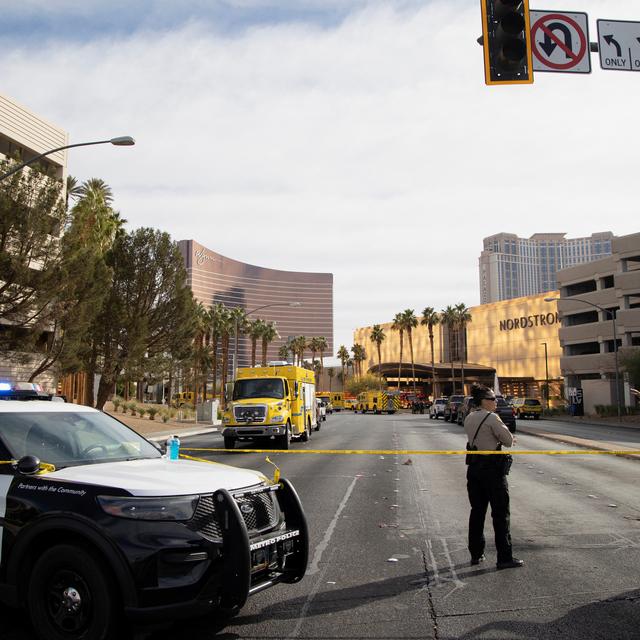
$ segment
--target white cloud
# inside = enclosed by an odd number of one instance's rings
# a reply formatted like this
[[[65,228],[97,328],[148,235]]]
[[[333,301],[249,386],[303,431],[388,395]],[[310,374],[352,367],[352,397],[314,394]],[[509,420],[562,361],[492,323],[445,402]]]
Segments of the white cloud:
[[[73,142],[131,133],[139,143],[133,148],[96,147],[71,151],[70,171],[81,179],[99,175],[113,187],[118,207],[133,226],[152,225],[169,231],[176,239],[192,238],[230,257],[274,268],[330,271],[335,274],[336,343],[351,344],[353,327],[388,320],[400,309],[478,302],[477,262],[483,237],[502,230],[526,236],[539,231],[564,231],[573,236],[604,230],[627,234],[638,230],[638,205],[634,190],[637,149],[632,143],[639,91],[635,75],[595,71],[590,77],[540,74],[532,87],[484,87],[481,48],[474,42],[481,29],[478,4],[438,0],[418,10],[400,12],[376,2],[333,28],[298,23],[255,27],[224,37],[196,18],[174,30],[138,31],[128,36],[107,35],[81,43],[50,38],[42,48],[24,47],[5,52],[0,62],[4,92],[68,130]],[[563,1],[561,9],[591,10],[595,40],[595,17],[634,18],[618,1]]]

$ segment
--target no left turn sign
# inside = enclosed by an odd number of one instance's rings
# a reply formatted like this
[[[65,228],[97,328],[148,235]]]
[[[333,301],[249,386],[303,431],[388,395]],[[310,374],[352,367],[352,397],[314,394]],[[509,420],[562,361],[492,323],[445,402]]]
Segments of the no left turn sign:
[[[536,11],[531,10],[531,38],[533,57],[533,71],[561,72],[566,73],[591,73],[591,67],[588,22],[587,13]]]

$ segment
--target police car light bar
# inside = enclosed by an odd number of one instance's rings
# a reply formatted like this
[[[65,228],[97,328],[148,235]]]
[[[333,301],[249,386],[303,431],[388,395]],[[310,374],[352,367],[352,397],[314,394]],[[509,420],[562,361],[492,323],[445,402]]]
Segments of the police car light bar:
[[[6,382],[0,382],[0,392],[3,391],[10,391],[12,388],[11,384]]]

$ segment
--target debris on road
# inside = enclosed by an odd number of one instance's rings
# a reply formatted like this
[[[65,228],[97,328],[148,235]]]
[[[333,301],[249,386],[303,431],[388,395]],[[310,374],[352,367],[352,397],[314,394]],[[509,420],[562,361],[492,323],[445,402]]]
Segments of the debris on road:
[[[412,459],[408,458],[405,462],[401,463],[406,466],[408,465],[412,465],[413,464]]]

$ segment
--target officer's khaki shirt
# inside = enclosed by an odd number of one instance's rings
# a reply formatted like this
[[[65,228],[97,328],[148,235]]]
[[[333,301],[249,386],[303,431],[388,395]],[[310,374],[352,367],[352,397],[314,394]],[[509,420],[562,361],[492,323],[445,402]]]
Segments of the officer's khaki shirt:
[[[489,412],[484,409],[480,409],[469,413],[464,422],[464,428],[470,445],[478,428],[478,427],[485,416],[489,415],[482,425],[475,440],[474,444],[480,451],[496,450],[498,443],[500,443],[504,446],[511,447],[513,443],[513,436],[507,427],[496,413]]]

